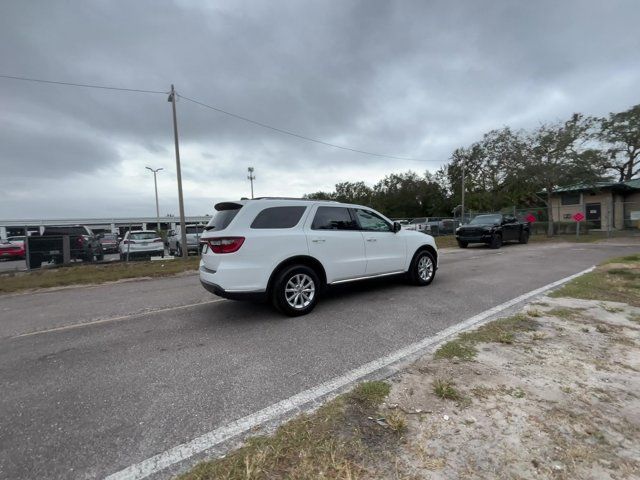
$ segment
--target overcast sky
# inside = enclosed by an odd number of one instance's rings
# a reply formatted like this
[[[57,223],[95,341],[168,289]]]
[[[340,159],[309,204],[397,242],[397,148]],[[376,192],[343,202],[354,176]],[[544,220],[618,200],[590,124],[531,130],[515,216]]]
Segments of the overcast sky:
[[[640,34],[638,28],[640,4],[637,0],[505,1],[273,1],[35,1],[5,0],[0,17],[0,74],[163,91],[173,82],[181,95],[299,134],[358,149],[417,159],[422,161],[396,160],[359,154],[303,141],[238,120],[180,99],[177,106],[187,215],[212,213],[214,201],[250,195],[246,167],[255,166],[256,196],[296,196],[319,190],[331,190],[336,182],[362,180],[371,185],[391,172],[434,170],[447,161],[453,149],[479,139],[485,131],[507,125],[518,128],[567,118],[574,111],[601,116],[640,103]],[[38,84],[0,78],[0,218],[56,218],[155,215],[152,174],[144,166],[165,168],[159,175],[160,213],[177,213],[177,191],[170,104],[165,96]]]

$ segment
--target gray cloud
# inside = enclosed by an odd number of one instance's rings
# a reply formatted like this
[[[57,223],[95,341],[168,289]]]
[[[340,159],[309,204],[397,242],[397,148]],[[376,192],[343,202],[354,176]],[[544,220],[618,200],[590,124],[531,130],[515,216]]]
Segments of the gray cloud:
[[[566,117],[574,111],[600,115],[636,104],[640,67],[636,60],[640,44],[636,22],[640,9],[636,1],[446,2],[360,0],[344,2],[176,2],[147,0],[134,2],[7,2],[0,18],[1,73],[166,91],[173,82],[179,93],[256,120],[316,138],[361,149],[429,160],[425,162],[396,161],[342,151],[281,135],[181,100],[178,106],[188,207],[198,209],[205,198],[246,195],[245,166],[255,165],[261,194],[299,194],[324,188],[342,180],[373,180],[392,171],[433,169],[445,162],[454,148],[472,142],[488,130],[508,124],[517,128]],[[0,148],[5,199],[0,206],[0,217],[93,214],[92,201],[65,211],[65,205],[91,194],[116,216],[150,208],[152,201],[137,192],[150,179],[136,169],[148,161],[165,166],[165,208],[175,212],[173,153],[170,109],[165,96],[38,85],[1,79]],[[41,191],[27,202],[15,188],[23,176],[45,179],[64,178],[69,188],[62,194],[49,180],[41,183],[47,201],[38,201]]]

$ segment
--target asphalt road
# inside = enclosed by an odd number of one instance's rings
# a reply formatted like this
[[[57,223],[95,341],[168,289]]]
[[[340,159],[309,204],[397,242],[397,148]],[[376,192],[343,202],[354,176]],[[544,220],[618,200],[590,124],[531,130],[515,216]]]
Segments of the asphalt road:
[[[498,251],[482,248],[443,251],[439,270],[433,284],[426,288],[410,287],[399,281],[376,281],[344,286],[326,296],[311,315],[293,319],[280,316],[265,305],[220,300],[201,289],[196,275],[0,297],[0,478],[22,479],[41,478],[100,478],[332,378],[522,294],[582,270],[606,258],[640,251],[640,243],[627,245],[561,244],[509,245]]]

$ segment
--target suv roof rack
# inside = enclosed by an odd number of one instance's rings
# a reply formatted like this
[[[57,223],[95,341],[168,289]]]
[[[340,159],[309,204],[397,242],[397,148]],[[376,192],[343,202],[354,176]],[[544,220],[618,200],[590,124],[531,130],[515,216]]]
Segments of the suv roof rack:
[[[306,201],[316,201],[337,202],[334,200],[326,200],[314,199],[306,198],[286,197],[257,197],[250,200],[285,200]]]

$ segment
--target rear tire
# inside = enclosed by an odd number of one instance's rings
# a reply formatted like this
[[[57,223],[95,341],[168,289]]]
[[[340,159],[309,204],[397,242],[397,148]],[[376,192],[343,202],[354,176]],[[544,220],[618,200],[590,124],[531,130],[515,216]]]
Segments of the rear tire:
[[[408,277],[411,283],[418,286],[427,286],[433,281],[436,271],[436,264],[433,256],[428,250],[421,250],[415,254],[408,273]]]
[[[519,239],[519,243],[522,244],[527,244],[529,240],[529,235],[530,235],[528,231],[523,230],[520,235]]]
[[[312,311],[317,303],[321,287],[321,283],[318,276],[314,270],[304,265],[293,265],[282,270],[276,277],[273,286],[271,297],[272,304],[283,314],[294,317],[304,315]]]
[[[499,249],[502,245],[502,236],[498,234],[494,234],[491,239],[490,246],[490,248],[495,249]]]
[[[458,240],[458,244],[460,248],[467,248],[468,246],[468,242],[464,241]]]
[[[179,243],[178,245],[177,243],[176,248],[176,256],[181,257],[182,257],[182,249]]]

